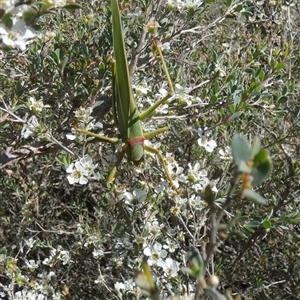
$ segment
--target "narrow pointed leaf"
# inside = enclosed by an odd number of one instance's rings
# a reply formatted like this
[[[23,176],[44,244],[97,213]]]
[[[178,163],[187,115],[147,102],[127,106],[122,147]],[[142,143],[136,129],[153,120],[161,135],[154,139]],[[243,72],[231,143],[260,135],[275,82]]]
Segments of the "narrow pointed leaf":
[[[244,192],[244,196],[248,199],[258,204],[261,204],[266,205],[268,203],[266,199],[265,199],[257,193],[252,190],[246,189],[242,192]]]

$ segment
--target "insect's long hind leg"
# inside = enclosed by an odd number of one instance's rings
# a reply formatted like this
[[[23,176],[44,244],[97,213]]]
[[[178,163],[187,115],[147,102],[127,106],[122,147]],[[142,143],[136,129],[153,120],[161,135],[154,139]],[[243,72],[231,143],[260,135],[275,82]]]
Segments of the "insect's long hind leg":
[[[124,145],[118,155],[118,158],[115,164],[114,165],[114,166],[107,179],[107,182],[111,182],[115,180],[117,173],[117,171],[118,167],[123,159],[126,152],[126,150],[127,146],[125,145]]]
[[[154,154],[157,156],[162,166],[167,179],[171,187],[180,195],[184,194],[176,187],[176,186],[167,168],[163,157],[161,153],[156,149],[152,147],[144,145],[144,148],[145,150]]]

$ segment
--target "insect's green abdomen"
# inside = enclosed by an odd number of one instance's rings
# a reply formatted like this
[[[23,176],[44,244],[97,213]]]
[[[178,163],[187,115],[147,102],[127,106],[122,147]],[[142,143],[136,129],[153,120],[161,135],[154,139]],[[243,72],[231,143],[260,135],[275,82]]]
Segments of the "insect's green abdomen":
[[[134,137],[129,140],[128,141],[128,155],[130,156],[129,159],[135,163],[136,163],[140,162],[144,155],[144,142],[145,138],[142,136],[136,136],[138,137]]]

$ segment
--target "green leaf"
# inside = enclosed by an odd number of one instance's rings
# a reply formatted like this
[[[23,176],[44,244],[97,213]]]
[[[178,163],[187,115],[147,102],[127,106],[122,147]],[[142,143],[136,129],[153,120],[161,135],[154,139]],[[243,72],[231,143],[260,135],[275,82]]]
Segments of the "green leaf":
[[[229,7],[232,5],[232,1],[234,0],[227,0],[226,2],[226,6]]]
[[[0,248],[0,262],[4,261],[4,260],[7,256],[7,251],[5,247],[1,247],[3,248]]]
[[[256,157],[259,152],[261,148],[261,143],[259,138],[257,137],[255,137],[252,146],[251,144],[251,149],[250,158],[252,159]]]
[[[69,8],[69,10],[74,9],[81,9],[82,7],[80,4],[76,3],[70,3],[72,4],[68,4],[63,7],[64,8],[68,10]]]
[[[281,215],[277,222],[279,223],[284,221],[286,219],[286,215],[284,214],[282,215]]]
[[[68,61],[68,59],[69,58],[65,57],[62,59],[61,66],[61,70],[64,70],[66,65]]]
[[[61,63],[62,53],[60,49],[59,48],[57,49],[56,50],[51,52],[51,56],[57,64],[60,64]]]
[[[242,5],[238,5],[235,9],[235,12],[239,12],[243,10],[243,6]]]
[[[227,120],[230,121],[231,121],[240,117],[243,113],[244,112],[238,111],[234,113],[233,113],[229,119]]]
[[[204,264],[203,260],[199,252],[196,248],[191,248],[193,249],[189,251],[188,255],[188,259],[190,266],[190,271],[188,271],[189,274],[195,278],[199,279],[204,278],[205,273]]]
[[[245,162],[249,160],[251,148],[250,149],[250,145],[247,139],[239,134],[235,134],[232,140],[231,147],[233,159],[236,165],[239,166],[241,161],[245,161]]]
[[[257,193],[252,190],[247,189],[246,188],[243,192],[245,198],[246,198],[258,204],[261,204],[265,205],[267,204],[267,200],[265,199]],[[248,223],[247,225],[249,226]]]
[[[257,166],[263,163],[269,159],[269,152],[265,149],[264,149],[260,151],[254,156],[254,166]]]
[[[262,225],[263,225],[265,229],[271,229],[272,225],[272,223],[268,220],[264,220],[266,221],[263,221]]]
[[[288,97],[286,96],[282,96],[278,99],[278,103],[286,103],[288,99]]]
[[[38,17],[38,11],[32,8],[28,8],[30,9],[24,10],[22,15],[24,22],[28,25],[34,24],[35,21]]]
[[[218,99],[214,94],[210,99],[211,104],[212,103],[216,103]]]
[[[282,62],[278,63],[275,67],[275,70],[278,71],[284,68],[285,66],[286,65]]]
[[[11,29],[13,25],[13,23],[12,19],[13,15],[11,13],[7,13],[5,14],[4,14],[1,20],[1,21],[6,27]]]
[[[263,163],[262,163],[252,170],[251,175],[253,178],[252,185],[253,187],[258,185],[262,183],[264,180],[268,178],[271,173],[272,169],[272,163],[270,159],[268,159]]]
[[[207,185],[205,189],[204,194],[202,195],[204,199],[207,203],[208,205],[212,205],[214,202],[215,198],[214,193],[213,193],[211,188],[210,185]]]
[[[245,226],[251,228],[256,228],[260,226],[261,225],[260,222],[253,220],[251,221],[247,222],[246,221]]]
[[[282,95],[286,95],[288,89],[287,86],[284,86],[282,89],[281,93]]]

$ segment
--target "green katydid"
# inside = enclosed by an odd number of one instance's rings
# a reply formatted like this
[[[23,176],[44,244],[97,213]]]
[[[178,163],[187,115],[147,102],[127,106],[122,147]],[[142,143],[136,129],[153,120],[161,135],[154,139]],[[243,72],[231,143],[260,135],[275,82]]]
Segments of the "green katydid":
[[[176,187],[166,166],[163,158],[161,154],[157,149],[144,145],[144,141],[168,130],[168,127],[163,127],[151,132],[145,133],[143,131],[141,122],[160,105],[171,97],[173,93],[173,88],[166,65],[159,47],[157,49],[162,61],[165,72],[167,76],[171,92],[157,102],[151,107],[143,113],[139,113],[133,94],[129,72],[122,28],[120,13],[117,0],[111,0],[113,37],[113,46],[114,58],[111,63],[112,67],[112,80],[113,112],[115,124],[118,128],[120,133],[123,146],[116,163],[113,169],[109,175],[107,181],[110,182],[114,180],[117,173],[117,169],[126,153],[128,160],[138,165],[144,157],[145,150],[154,154],[157,156],[163,168],[169,183],[176,192],[181,193]],[[103,136],[82,129],[76,128],[78,132],[92,136],[111,143],[116,143],[120,140],[116,138],[110,138]]]

